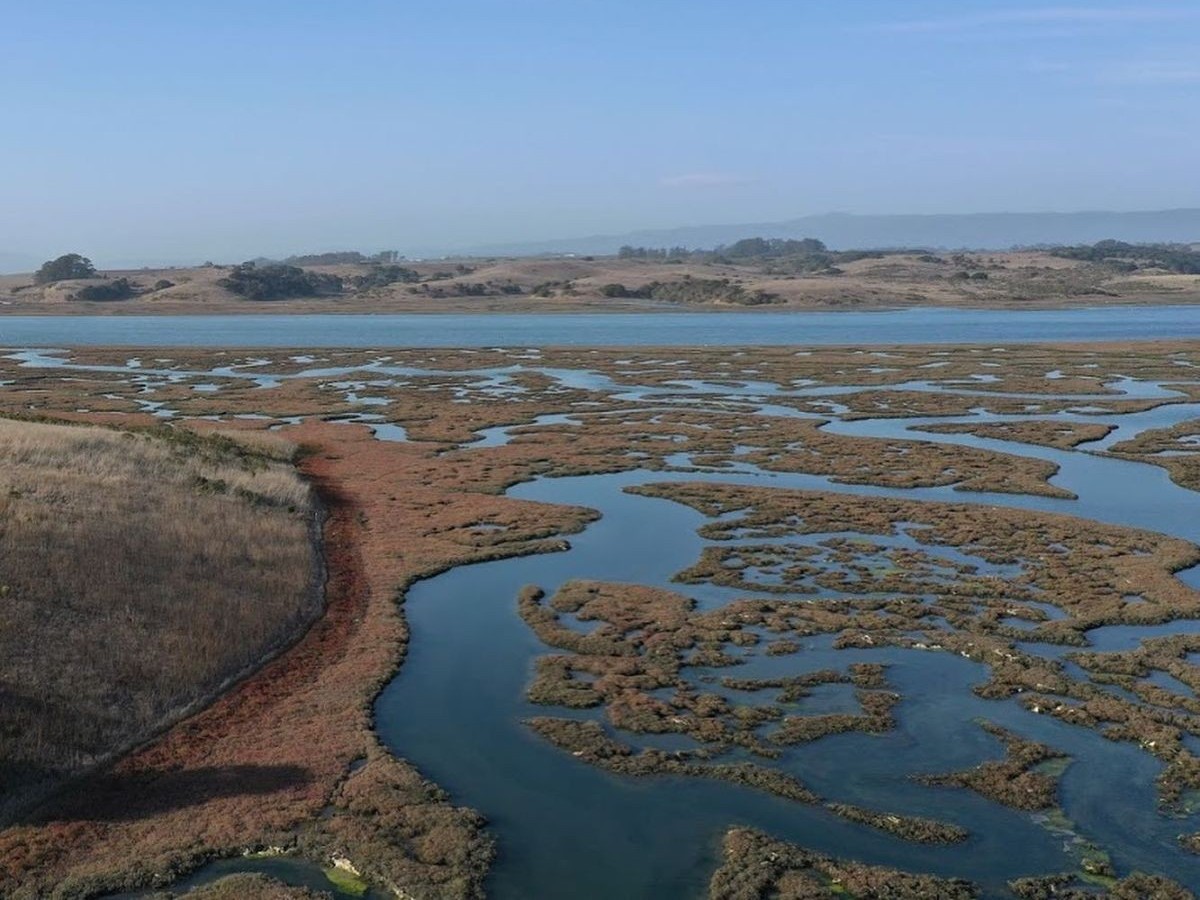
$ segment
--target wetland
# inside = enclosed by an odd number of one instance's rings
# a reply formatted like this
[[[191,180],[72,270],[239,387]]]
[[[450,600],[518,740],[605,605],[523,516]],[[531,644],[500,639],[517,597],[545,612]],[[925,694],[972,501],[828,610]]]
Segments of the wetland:
[[[220,895],[222,879],[316,892],[425,897],[894,897],[1189,896],[1200,887],[1200,521],[1195,514],[1200,478],[1200,342],[1032,343],[998,341],[962,345],[289,348],[14,346],[0,354],[0,416],[113,433],[176,432],[247,448],[294,445],[294,467],[324,504],[325,611],[289,647],[207,707],[0,830],[0,893],[16,897]],[[179,798],[181,776],[284,766],[296,779],[237,779]],[[113,770],[137,786],[137,804],[111,782]]]

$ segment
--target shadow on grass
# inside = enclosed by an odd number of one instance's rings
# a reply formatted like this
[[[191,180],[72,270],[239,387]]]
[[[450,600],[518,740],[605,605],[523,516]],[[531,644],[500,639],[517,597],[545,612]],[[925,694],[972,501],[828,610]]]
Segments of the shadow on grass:
[[[301,789],[312,780],[306,769],[290,765],[236,765],[171,771],[111,772],[99,773],[65,789],[56,797],[32,810],[21,818],[25,824],[41,824],[53,821],[130,821],[146,819],[220,798],[244,795],[259,796]]]

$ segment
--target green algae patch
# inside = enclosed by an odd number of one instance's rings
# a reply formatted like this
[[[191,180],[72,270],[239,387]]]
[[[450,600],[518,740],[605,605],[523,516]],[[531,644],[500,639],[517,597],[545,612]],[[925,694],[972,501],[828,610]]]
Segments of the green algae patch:
[[[369,885],[357,875],[347,869],[337,866],[331,866],[322,869],[327,880],[339,891],[344,894],[355,897],[364,897],[369,889]]]
[[[1084,841],[1078,847],[1080,862],[1080,879],[1088,883],[1107,888],[1117,883],[1113,866],[1108,852],[1094,844]]]
[[[1056,807],[1034,815],[1034,820],[1045,829],[1058,834],[1075,834],[1075,824],[1060,807]]]
[[[1045,760],[1033,766],[1030,771],[1047,777],[1056,779],[1060,777],[1071,764],[1073,760],[1070,756],[1062,756]]]

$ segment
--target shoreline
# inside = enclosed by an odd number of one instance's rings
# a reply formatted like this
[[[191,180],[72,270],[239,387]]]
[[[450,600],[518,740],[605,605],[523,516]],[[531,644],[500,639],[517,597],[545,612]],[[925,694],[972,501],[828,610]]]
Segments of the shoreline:
[[[361,316],[406,315],[423,316],[520,316],[637,315],[641,316],[723,314],[737,315],[754,314],[785,315],[791,314],[872,313],[915,311],[974,312],[1051,311],[1144,307],[1200,307],[1200,293],[1182,292],[1175,294],[1153,294],[1119,297],[1100,295],[961,303],[924,302],[916,303],[870,301],[839,303],[787,303],[752,305],[720,304],[677,304],[649,301],[634,303],[609,300],[586,300],[570,303],[552,301],[533,303],[527,299],[506,303],[485,303],[451,300],[441,303],[387,304],[344,302],[304,299],[265,301],[232,300],[215,303],[167,303],[148,301],[77,302],[68,308],[0,301],[0,322],[9,317],[65,318],[86,317],[122,318],[127,317],[251,316],[262,315],[305,316],[316,315]]]

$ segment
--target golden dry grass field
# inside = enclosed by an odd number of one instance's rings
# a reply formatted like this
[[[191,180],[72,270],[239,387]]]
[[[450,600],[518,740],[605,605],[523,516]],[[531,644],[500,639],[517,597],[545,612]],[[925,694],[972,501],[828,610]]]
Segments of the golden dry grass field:
[[[309,489],[288,463],[240,449],[227,440],[128,432],[0,419],[0,753],[0,793],[8,807],[143,740],[210,697],[296,634],[320,609],[319,569],[310,536],[314,514]]]

